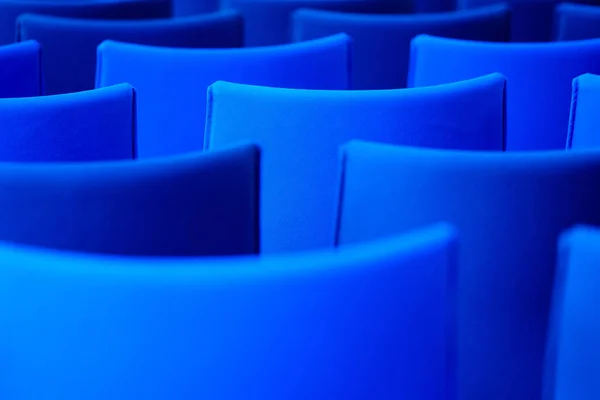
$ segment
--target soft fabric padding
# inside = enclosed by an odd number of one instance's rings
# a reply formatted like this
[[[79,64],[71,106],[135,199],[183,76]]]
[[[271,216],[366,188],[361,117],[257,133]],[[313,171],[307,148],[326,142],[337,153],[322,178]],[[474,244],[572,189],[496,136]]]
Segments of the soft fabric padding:
[[[258,249],[258,177],[259,153],[255,146],[245,146],[235,149],[207,154],[197,153],[162,159],[142,161],[128,160],[92,163],[14,164],[0,163],[0,240],[63,249],[102,253],[142,255],[210,255],[255,253]]]
[[[554,18],[554,40],[562,41],[565,40],[578,40],[585,39],[600,38],[600,6],[586,5],[567,3],[557,5],[555,12]]]
[[[600,320],[597,306],[600,300],[600,228],[591,226],[578,226],[562,234],[559,244],[559,259],[553,296],[553,305],[549,335],[545,382],[545,400],[600,399],[600,365],[598,361],[600,357]]]
[[[32,97],[41,95],[43,93],[42,86],[42,73],[40,47],[38,42],[31,40],[23,42],[9,45],[0,46],[0,98]]]
[[[541,398],[544,351],[556,259],[556,243],[560,232],[576,223],[600,224],[600,152],[521,152],[509,153],[446,151],[400,147],[369,143],[352,143],[343,149],[337,242],[343,244],[355,243],[396,234],[439,221],[447,221],[455,226],[460,234],[460,261],[458,291],[458,376],[459,398],[466,400],[528,400]]]
[[[72,254],[4,244],[0,247],[0,303],[0,355],[2,362],[0,393],[4,399],[30,399],[51,398],[65,400],[196,399],[326,400],[405,399],[454,400],[453,368],[454,362],[456,241],[454,231],[443,224],[391,239],[332,252],[287,255],[279,257],[187,258],[141,258]]]
[[[243,141],[257,143],[263,150],[261,201],[262,250],[266,252],[298,250],[332,245],[335,196],[335,186],[338,146],[354,138],[399,144],[458,149],[503,150],[503,110],[505,78],[497,73],[479,79],[431,88],[372,91],[316,91],[270,88],[219,82],[209,88],[209,112],[206,131],[206,148],[219,148]]]
[[[0,0],[0,44],[14,43],[16,35],[15,26],[18,15],[26,13],[31,13],[78,18],[121,19],[132,19],[165,18],[171,16],[171,0],[130,0],[108,1],[76,1],[20,0]]]
[[[363,13],[408,12],[412,9],[410,1],[352,0],[229,0],[231,7],[241,11],[244,18],[244,29],[245,45],[249,47],[284,44],[291,40],[291,17],[294,11],[302,8]]]
[[[203,148],[208,86],[219,80],[267,86],[310,89],[347,89],[349,84],[351,39],[346,35],[341,34],[319,40],[287,45],[249,49],[202,50],[198,49],[173,49],[134,45],[107,41],[98,48],[97,87],[105,86],[126,81],[134,85],[138,94],[138,154],[140,158],[174,154],[189,151],[199,150]],[[238,126],[237,130],[244,131],[244,126]]]
[[[352,63],[353,89],[383,89],[402,88],[406,86],[411,39],[418,34],[426,33],[439,36],[490,41],[508,41],[510,33],[510,12],[508,6],[500,4],[478,9],[453,12],[407,15],[370,15],[303,9],[294,13],[292,21],[293,37],[297,41],[317,38],[341,32],[347,33],[353,40],[353,59]]]
[[[127,42],[169,47],[225,48],[243,46],[243,23],[240,13],[226,11],[217,13],[181,18],[126,21],[104,20],[90,20],[26,14],[19,17],[17,21],[18,40],[36,40],[42,45],[44,57],[43,63],[47,94],[57,94],[94,89],[97,58],[97,46],[107,39],[112,39]]]
[[[135,125],[135,91],[128,83],[84,92],[63,95],[0,99],[0,161],[18,161],[39,162],[62,161],[89,161],[115,159],[132,159],[134,155]]]
[[[564,149],[567,133],[572,80],[583,73],[600,73],[600,39],[582,41],[543,43],[490,43],[443,38],[421,35],[412,40],[411,61],[408,82],[409,86],[419,86],[434,85],[472,78],[498,71],[507,77],[507,150],[529,150]]]
[[[600,147],[600,76],[589,74],[585,74],[573,80],[573,87],[571,109],[567,143],[566,147],[576,149],[596,148]]]

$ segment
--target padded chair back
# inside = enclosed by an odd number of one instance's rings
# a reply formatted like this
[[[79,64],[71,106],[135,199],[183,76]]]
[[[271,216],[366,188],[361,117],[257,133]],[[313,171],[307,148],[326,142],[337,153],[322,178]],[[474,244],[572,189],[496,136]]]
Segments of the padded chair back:
[[[219,82],[209,88],[209,113],[206,131],[206,148],[216,149],[247,141],[258,144],[263,150],[261,197],[261,215],[262,249],[266,252],[288,251],[332,246],[333,235],[336,171],[339,146],[351,139],[360,138],[398,144],[444,148],[501,151],[504,145],[503,112],[505,79],[499,73],[482,78],[448,85],[412,90],[352,91],[322,91],[270,88]]]
[[[411,41],[414,36],[425,33],[439,36],[489,41],[508,41],[510,33],[510,10],[507,5],[499,4],[477,9],[438,13],[433,13],[398,15],[379,15],[355,14],[332,11],[302,9],[295,12],[292,19],[293,38],[297,41],[312,39],[343,32],[351,36],[353,40],[352,76],[354,89],[389,89],[406,87]]]
[[[9,45],[0,46],[0,98],[34,97],[43,94],[43,87],[40,45],[35,41],[31,40],[23,42]]]
[[[243,22],[240,14],[229,11],[182,18],[120,21],[116,20],[91,20],[28,14],[20,16],[17,21],[18,40],[36,40],[42,45],[44,57],[43,63],[47,94],[59,94],[94,89],[98,47],[106,39],[118,40],[126,42],[169,47],[226,48],[243,46]]]
[[[10,98],[0,99],[0,124],[2,131],[0,138],[0,161],[33,162],[78,161],[91,161],[117,159],[132,159],[134,155],[135,126],[135,91],[129,84],[122,84],[105,88],[71,94],[22,98]]]
[[[77,18],[118,19],[137,19],[166,18],[171,16],[171,0],[142,0],[96,1],[84,2],[74,1],[20,0],[0,0],[0,44],[9,44],[14,42],[16,37],[16,21],[19,15],[26,13],[32,13]]]
[[[249,49],[174,49],[134,45],[109,41],[102,44],[98,50],[97,86],[101,87],[129,81],[136,88],[138,105],[138,154],[141,158],[167,155],[203,149],[207,103],[211,105],[211,99],[207,97],[207,87],[219,80],[267,86],[312,89],[348,89],[349,81],[351,40],[348,36],[341,34],[327,38],[295,44]]]
[[[322,400],[337,399],[361,400],[372,398],[454,400],[453,369],[456,239],[450,227],[438,226],[386,241],[330,252],[255,258],[132,258],[63,253],[2,244],[0,251],[0,302],[9,306],[0,307],[0,354],[3,372],[0,376],[0,393],[4,399],[59,398],[63,400],[146,399],[176,397],[181,400],[204,399]]]
[[[600,39],[581,41],[545,43],[490,43],[433,37],[424,35],[413,39],[411,53],[411,70],[409,74],[409,86],[413,87],[434,85],[468,79],[499,71],[507,77],[507,150],[534,150],[563,149],[566,143],[572,80],[583,73],[600,73]]]
[[[129,161],[86,163],[48,164],[0,163],[0,240],[75,251],[133,255],[220,255],[256,253],[258,249],[258,180],[259,152],[253,145],[207,154],[196,153],[183,156],[145,161]]]
[[[600,152],[557,152],[509,153],[446,151],[400,147],[370,143],[353,143],[344,149],[338,220],[337,243],[351,244],[394,235],[436,222],[447,221],[457,227],[461,239],[458,293],[458,356],[459,398],[466,400],[528,400],[541,398],[544,355],[556,258],[556,243],[561,232],[576,223],[600,224]]]
[[[600,300],[600,276],[598,266],[600,258],[600,231],[598,227],[586,226],[578,226],[562,234],[559,245],[559,258],[556,281],[553,296],[553,306],[548,344],[547,348],[545,400],[591,399],[600,397],[600,383],[597,378],[600,374],[600,366],[597,359],[600,354],[600,320],[595,306]]]

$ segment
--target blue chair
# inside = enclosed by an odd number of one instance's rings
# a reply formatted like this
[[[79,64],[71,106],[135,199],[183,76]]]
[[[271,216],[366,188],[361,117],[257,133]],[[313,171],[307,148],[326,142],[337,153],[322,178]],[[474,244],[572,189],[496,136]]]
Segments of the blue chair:
[[[261,229],[262,251],[269,252],[300,250],[331,246],[333,242],[336,166],[338,147],[347,141],[355,138],[381,141],[396,144],[459,149],[502,150],[504,145],[503,113],[505,78],[497,73],[483,78],[449,85],[411,90],[357,91],[323,91],[270,88],[219,82],[210,87],[205,149],[216,149],[246,141],[258,144],[263,150],[261,194]]]
[[[600,353],[600,322],[597,311],[597,305],[600,300],[600,272],[598,268],[600,257],[600,231],[598,227],[578,226],[567,231],[561,236],[559,244],[559,261],[557,267],[556,282],[553,294],[553,304],[549,334],[545,382],[545,400],[595,399],[600,397],[600,383],[598,379],[600,372],[598,357]]]
[[[440,221],[447,221],[457,227],[461,239],[458,291],[458,388],[460,400],[520,400],[541,399],[545,344],[556,260],[556,242],[561,232],[576,223],[600,224],[600,152],[518,152],[510,153],[447,151],[401,147],[370,143],[354,143],[345,147],[342,153],[341,187],[337,223],[337,243],[347,245],[397,234]]]
[[[555,11],[554,22],[553,39],[557,41],[591,39],[600,37],[600,6],[595,6],[578,4],[564,3],[557,6]]]
[[[578,77],[573,80],[573,89],[568,136],[566,145],[567,149],[584,149],[600,147],[600,117],[599,113],[600,95],[600,76],[589,74],[585,74]]]
[[[171,16],[171,0],[131,0],[109,1],[75,1],[21,0],[0,0],[0,45],[14,43],[16,35],[15,27],[18,16],[25,13],[32,13],[77,18],[120,19],[134,19],[165,18]]]
[[[90,161],[117,159],[132,159],[134,155],[135,121],[135,90],[129,85],[123,84],[101,89],[64,95],[0,99],[0,161],[27,162]]]
[[[174,256],[243,254],[256,253],[259,248],[257,211],[258,207],[258,181],[259,153],[255,146],[245,146],[209,154],[196,153],[163,159],[141,161],[129,160],[87,163],[0,163],[0,240],[46,247],[87,252],[133,255],[165,255]]]
[[[98,48],[97,86],[101,87],[123,82],[131,83],[136,88],[138,107],[138,154],[140,158],[166,155],[203,149],[207,101],[207,88],[216,81],[221,80],[259,85],[295,88],[318,89],[347,89],[349,84],[350,56],[350,39],[345,35],[336,35],[329,38],[296,44],[252,49],[203,50],[197,49],[173,49],[134,45],[107,41]]]
[[[572,79],[586,72],[600,72],[600,39],[595,40],[547,43],[489,43],[433,37],[425,35],[413,39],[409,75],[409,86],[414,87],[434,85],[468,79],[499,71],[507,77],[507,150],[529,150],[564,149],[567,136]]]
[[[17,21],[18,40],[37,40],[42,46],[44,54],[43,63],[47,94],[59,94],[93,89],[95,81],[97,47],[107,38],[127,42],[169,47],[193,47],[216,48],[239,47],[243,46],[242,18],[238,13],[227,11],[218,13],[181,18],[127,21],[101,20],[90,20],[27,14],[21,15]]]
[[[365,13],[410,12],[412,8],[410,1],[351,0],[230,0],[228,6],[240,11],[244,18],[244,30],[245,46],[250,47],[285,44],[291,41],[291,17],[294,11],[303,8],[311,8],[324,10]],[[439,0],[443,2],[448,0]]]
[[[32,97],[41,95],[43,93],[42,84],[42,75],[40,45],[35,41],[32,40],[14,44],[0,46],[0,98]]]
[[[304,400],[388,398],[403,399],[454,400],[454,363],[456,239],[451,227],[437,226],[388,240],[331,252],[288,255],[277,257],[193,258],[138,258],[76,254],[3,244],[0,248],[0,308],[0,352],[3,373],[0,377],[0,391],[5,399],[59,398],[63,400],[148,399],[221,399]]]
[[[478,9],[451,12],[409,15],[376,15],[356,14],[317,10],[304,9],[294,12],[292,20],[293,38],[297,41],[317,38],[341,32],[347,33],[353,40],[353,59],[352,63],[353,89],[389,89],[406,87],[410,49],[410,41],[418,34],[425,33],[448,37],[494,41],[508,41],[510,32],[510,9],[504,5],[495,5]]]

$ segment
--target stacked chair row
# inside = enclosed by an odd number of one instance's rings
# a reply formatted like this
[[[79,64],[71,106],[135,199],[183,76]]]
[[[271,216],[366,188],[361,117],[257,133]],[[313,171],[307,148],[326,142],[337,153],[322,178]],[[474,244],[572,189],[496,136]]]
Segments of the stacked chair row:
[[[588,4],[449,2],[445,0],[286,1],[242,0],[196,2],[153,0],[60,3],[0,0],[0,278],[0,399],[305,399],[550,400],[600,398],[599,323],[593,306],[600,292],[600,184],[600,7]]]

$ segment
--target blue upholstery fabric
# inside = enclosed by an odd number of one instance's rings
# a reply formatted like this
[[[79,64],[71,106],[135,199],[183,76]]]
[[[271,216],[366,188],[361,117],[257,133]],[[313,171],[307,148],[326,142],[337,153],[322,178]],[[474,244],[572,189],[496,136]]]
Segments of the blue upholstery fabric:
[[[600,291],[600,276],[598,266],[600,258],[600,228],[591,226],[578,226],[562,234],[559,246],[559,259],[553,296],[553,305],[551,317],[546,364],[545,398],[555,400],[600,398],[600,383],[597,378],[600,374],[598,359],[600,348],[600,322],[597,311]]]
[[[349,84],[350,54],[351,41],[347,35],[335,35],[328,38],[301,43],[252,49],[206,50],[174,49],[132,45],[113,42],[104,42],[98,49],[98,87],[105,86],[127,81],[136,87],[138,94],[138,154],[140,158],[174,154],[187,151],[201,150],[203,146],[208,86],[219,80],[269,86],[310,89],[347,89]]]
[[[130,85],[122,84],[101,89],[64,95],[0,99],[0,161],[37,162],[64,161],[90,161],[116,159],[132,159],[134,155],[135,121],[135,91]]]
[[[555,11],[554,22],[554,40],[562,41],[565,40],[575,40],[600,38],[600,6],[583,5],[579,4],[564,3],[557,6]]]
[[[424,33],[447,37],[492,41],[508,41],[510,33],[510,9],[504,5],[495,5],[478,9],[451,12],[411,15],[369,15],[305,9],[293,13],[292,26],[294,39],[298,41],[317,38],[341,32],[347,33],[353,40],[353,58],[352,62],[353,80],[352,89],[383,89],[404,88],[406,84],[410,51],[410,42],[414,36]]]
[[[0,46],[0,98],[32,97],[41,95],[43,93],[42,84],[43,80],[42,73],[40,46],[38,42],[32,40],[8,45]]]
[[[255,253],[258,249],[257,221],[259,153],[254,145],[207,154],[194,153],[177,157],[144,161],[123,160],[100,163],[0,163],[0,240],[63,249],[101,253],[144,255],[211,255]]]
[[[556,261],[556,242],[561,231],[577,223],[600,224],[600,152],[571,152],[509,153],[444,151],[393,146],[370,143],[353,143],[344,148],[342,157],[341,188],[337,226],[337,242],[343,244],[355,243],[396,234],[435,222],[446,221],[457,227],[461,239],[458,291],[458,374],[459,398],[466,400],[525,400],[541,398],[546,329]]]
[[[217,48],[239,47],[243,45],[243,22],[239,14],[231,11],[183,18],[126,21],[106,20],[89,20],[27,14],[20,16],[17,21],[18,40],[36,40],[41,44],[44,53],[43,64],[46,82],[46,93],[51,94],[59,94],[93,89],[95,81],[97,46],[107,39],[159,46]]]
[[[244,34],[246,46],[251,47],[284,44],[291,40],[291,17],[294,11],[303,8],[311,8],[325,10],[368,13],[403,12],[409,12],[412,7],[409,1],[350,0],[229,0],[230,6],[242,12],[244,19]],[[441,0],[442,4],[447,0]]]
[[[599,111],[600,99],[600,76],[590,74],[586,74],[573,79],[573,88],[571,108],[571,113],[567,143],[567,148],[580,149],[595,148],[600,147],[600,115]]]
[[[96,1],[82,2],[76,1],[24,0],[0,0],[0,44],[8,44],[14,42],[16,37],[15,25],[19,14],[30,13],[78,18],[121,19],[133,19],[162,18],[171,16],[171,0],[142,0]]]
[[[42,398],[116,400],[176,397],[181,400],[210,399],[314,400],[385,398],[455,399],[451,372],[448,368],[453,362],[456,243],[454,230],[442,225],[399,237],[333,252],[298,254],[274,257],[198,258],[185,259],[106,257],[64,253],[3,244],[0,249],[0,303],[12,305],[0,308],[0,337],[3,374],[0,378],[0,391],[6,399]]]
[[[209,88],[209,112],[206,130],[206,148],[217,149],[244,141],[256,143],[263,149],[261,200],[262,248],[263,252],[278,252],[329,246],[332,242],[334,217],[336,162],[339,146],[352,139],[366,139],[398,144],[459,149],[502,150],[504,145],[503,110],[505,78],[498,73],[483,78],[454,84],[428,88],[379,91],[314,91],[272,88],[218,82]]]
[[[507,78],[507,150],[530,150],[563,149],[566,142],[569,114],[572,80],[583,73],[600,73],[600,39],[554,43],[490,43],[442,38],[424,35],[413,39],[411,53],[411,64],[409,74],[409,86],[421,86],[445,83],[468,79],[495,72],[503,73]],[[439,66],[442,59],[444,66]]]

